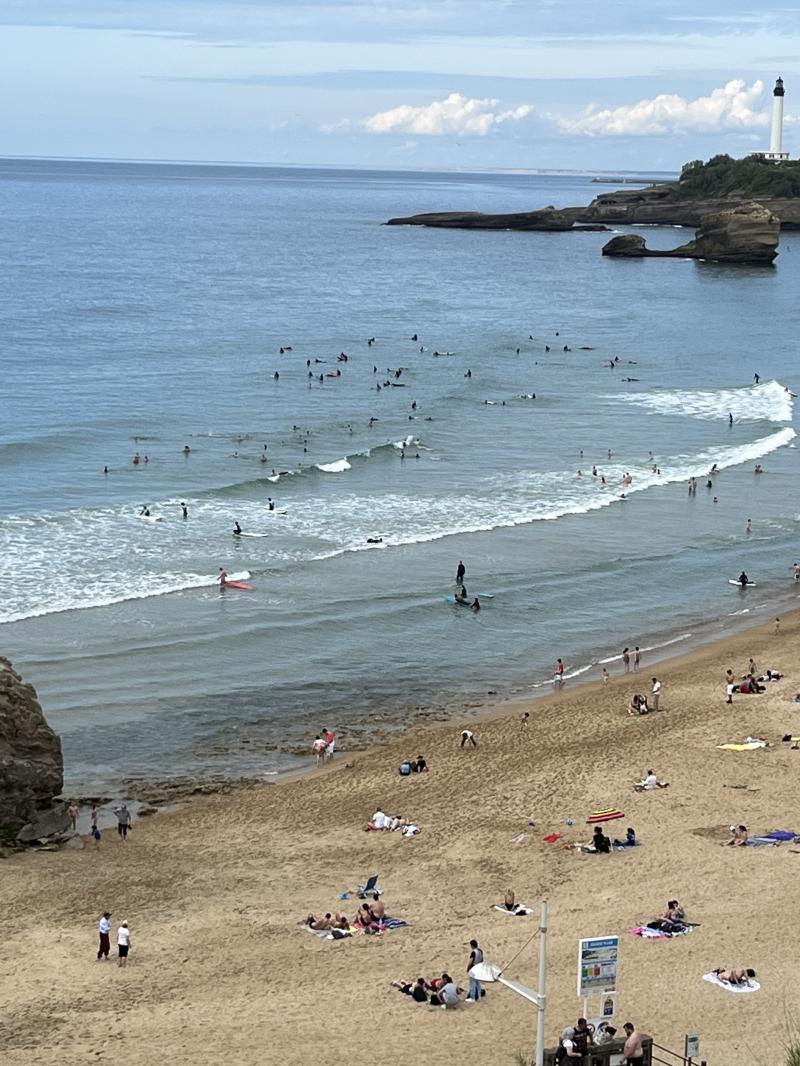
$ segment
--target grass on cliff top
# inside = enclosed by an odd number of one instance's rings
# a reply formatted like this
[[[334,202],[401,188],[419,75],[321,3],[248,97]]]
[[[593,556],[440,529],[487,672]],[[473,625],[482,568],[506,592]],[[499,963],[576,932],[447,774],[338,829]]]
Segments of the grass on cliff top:
[[[731,196],[747,198],[771,197],[782,198],[800,197],[800,161],[786,161],[778,164],[754,157],[738,159],[722,154],[713,157],[705,163],[697,160],[684,165],[677,188],[677,199],[690,200]]]

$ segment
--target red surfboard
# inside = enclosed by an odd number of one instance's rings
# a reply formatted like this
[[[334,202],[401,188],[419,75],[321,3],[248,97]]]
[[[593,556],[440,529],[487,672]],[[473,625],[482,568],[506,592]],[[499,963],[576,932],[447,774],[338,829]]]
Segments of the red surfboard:
[[[253,586],[243,582],[233,581],[227,581],[223,587],[233,588],[235,589],[251,591],[253,590]]]

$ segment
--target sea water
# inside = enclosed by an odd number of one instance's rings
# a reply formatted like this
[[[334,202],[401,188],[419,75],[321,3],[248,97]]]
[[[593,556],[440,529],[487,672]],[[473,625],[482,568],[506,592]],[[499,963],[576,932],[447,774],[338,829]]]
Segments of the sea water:
[[[109,786],[123,777],[272,771],[291,764],[324,725],[364,740],[426,708],[441,715],[548,684],[558,655],[575,676],[627,646],[661,647],[720,621],[765,612],[794,595],[791,574],[800,523],[793,425],[800,242],[784,233],[775,269],[666,260],[618,261],[599,255],[610,233],[475,232],[382,226],[390,216],[448,209],[510,211],[586,203],[599,189],[583,176],[417,173],[0,160],[0,199],[5,225],[0,316],[3,336],[0,537],[4,577],[0,619],[3,652],[37,688],[49,719],[63,738],[69,788]],[[482,596],[481,613],[446,603],[461,558],[469,596]],[[248,577],[254,591],[218,590],[218,568]],[[647,227],[651,247],[681,243],[682,231]],[[727,583],[744,567],[759,587],[742,594]]]

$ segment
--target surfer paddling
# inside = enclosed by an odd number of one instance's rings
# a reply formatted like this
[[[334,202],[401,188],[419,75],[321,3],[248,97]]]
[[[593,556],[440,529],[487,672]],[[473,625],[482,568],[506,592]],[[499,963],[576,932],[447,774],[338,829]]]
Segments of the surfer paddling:
[[[241,536],[242,532],[241,527],[237,519],[234,526],[233,533],[234,536]]]

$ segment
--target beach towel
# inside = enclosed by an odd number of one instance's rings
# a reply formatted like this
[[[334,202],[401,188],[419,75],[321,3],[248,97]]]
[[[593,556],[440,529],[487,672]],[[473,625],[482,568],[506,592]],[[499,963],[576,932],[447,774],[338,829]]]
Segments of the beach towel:
[[[652,929],[645,925],[643,926],[638,926],[628,930],[629,934],[635,936],[645,939],[668,939],[687,934],[692,931],[690,926],[682,930],[673,932],[667,932],[663,930]]]
[[[558,833],[551,833],[543,838],[543,842],[552,843],[556,842],[562,838],[562,834]]]
[[[740,752],[750,750],[754,750],[767,747],[767,742],[760,740],[754,740],[742,743],[728,743],[717,745],[717,748],[725,750]]]
[[[749,985],[732,985],[727,982],[721,981],[714,972],[703,975],[703,980],[713,984],[727,991],[737,993],[746,993],[758,991],[760,989],[760,985],[758,981],[751,979]]]
[[[792,831],[782,830],[775,830],[763,835],[765,837],[777,841],[795,841],[798,835]]]
[[[587,818],[587,824],[597,824],[613,820],[624,818],[624,813],[614,808],[608,808],[595,811]]]
[[[406,921],[401,919],[386,916],[380,924],[384,929],[391,930],[406,927],[410,924]]]
[[[526,916],[533,913],[532,909],[519,904],[515,904],[514,908],[510,910],[503,905],[494,905],[495,910],[510,916]]]

